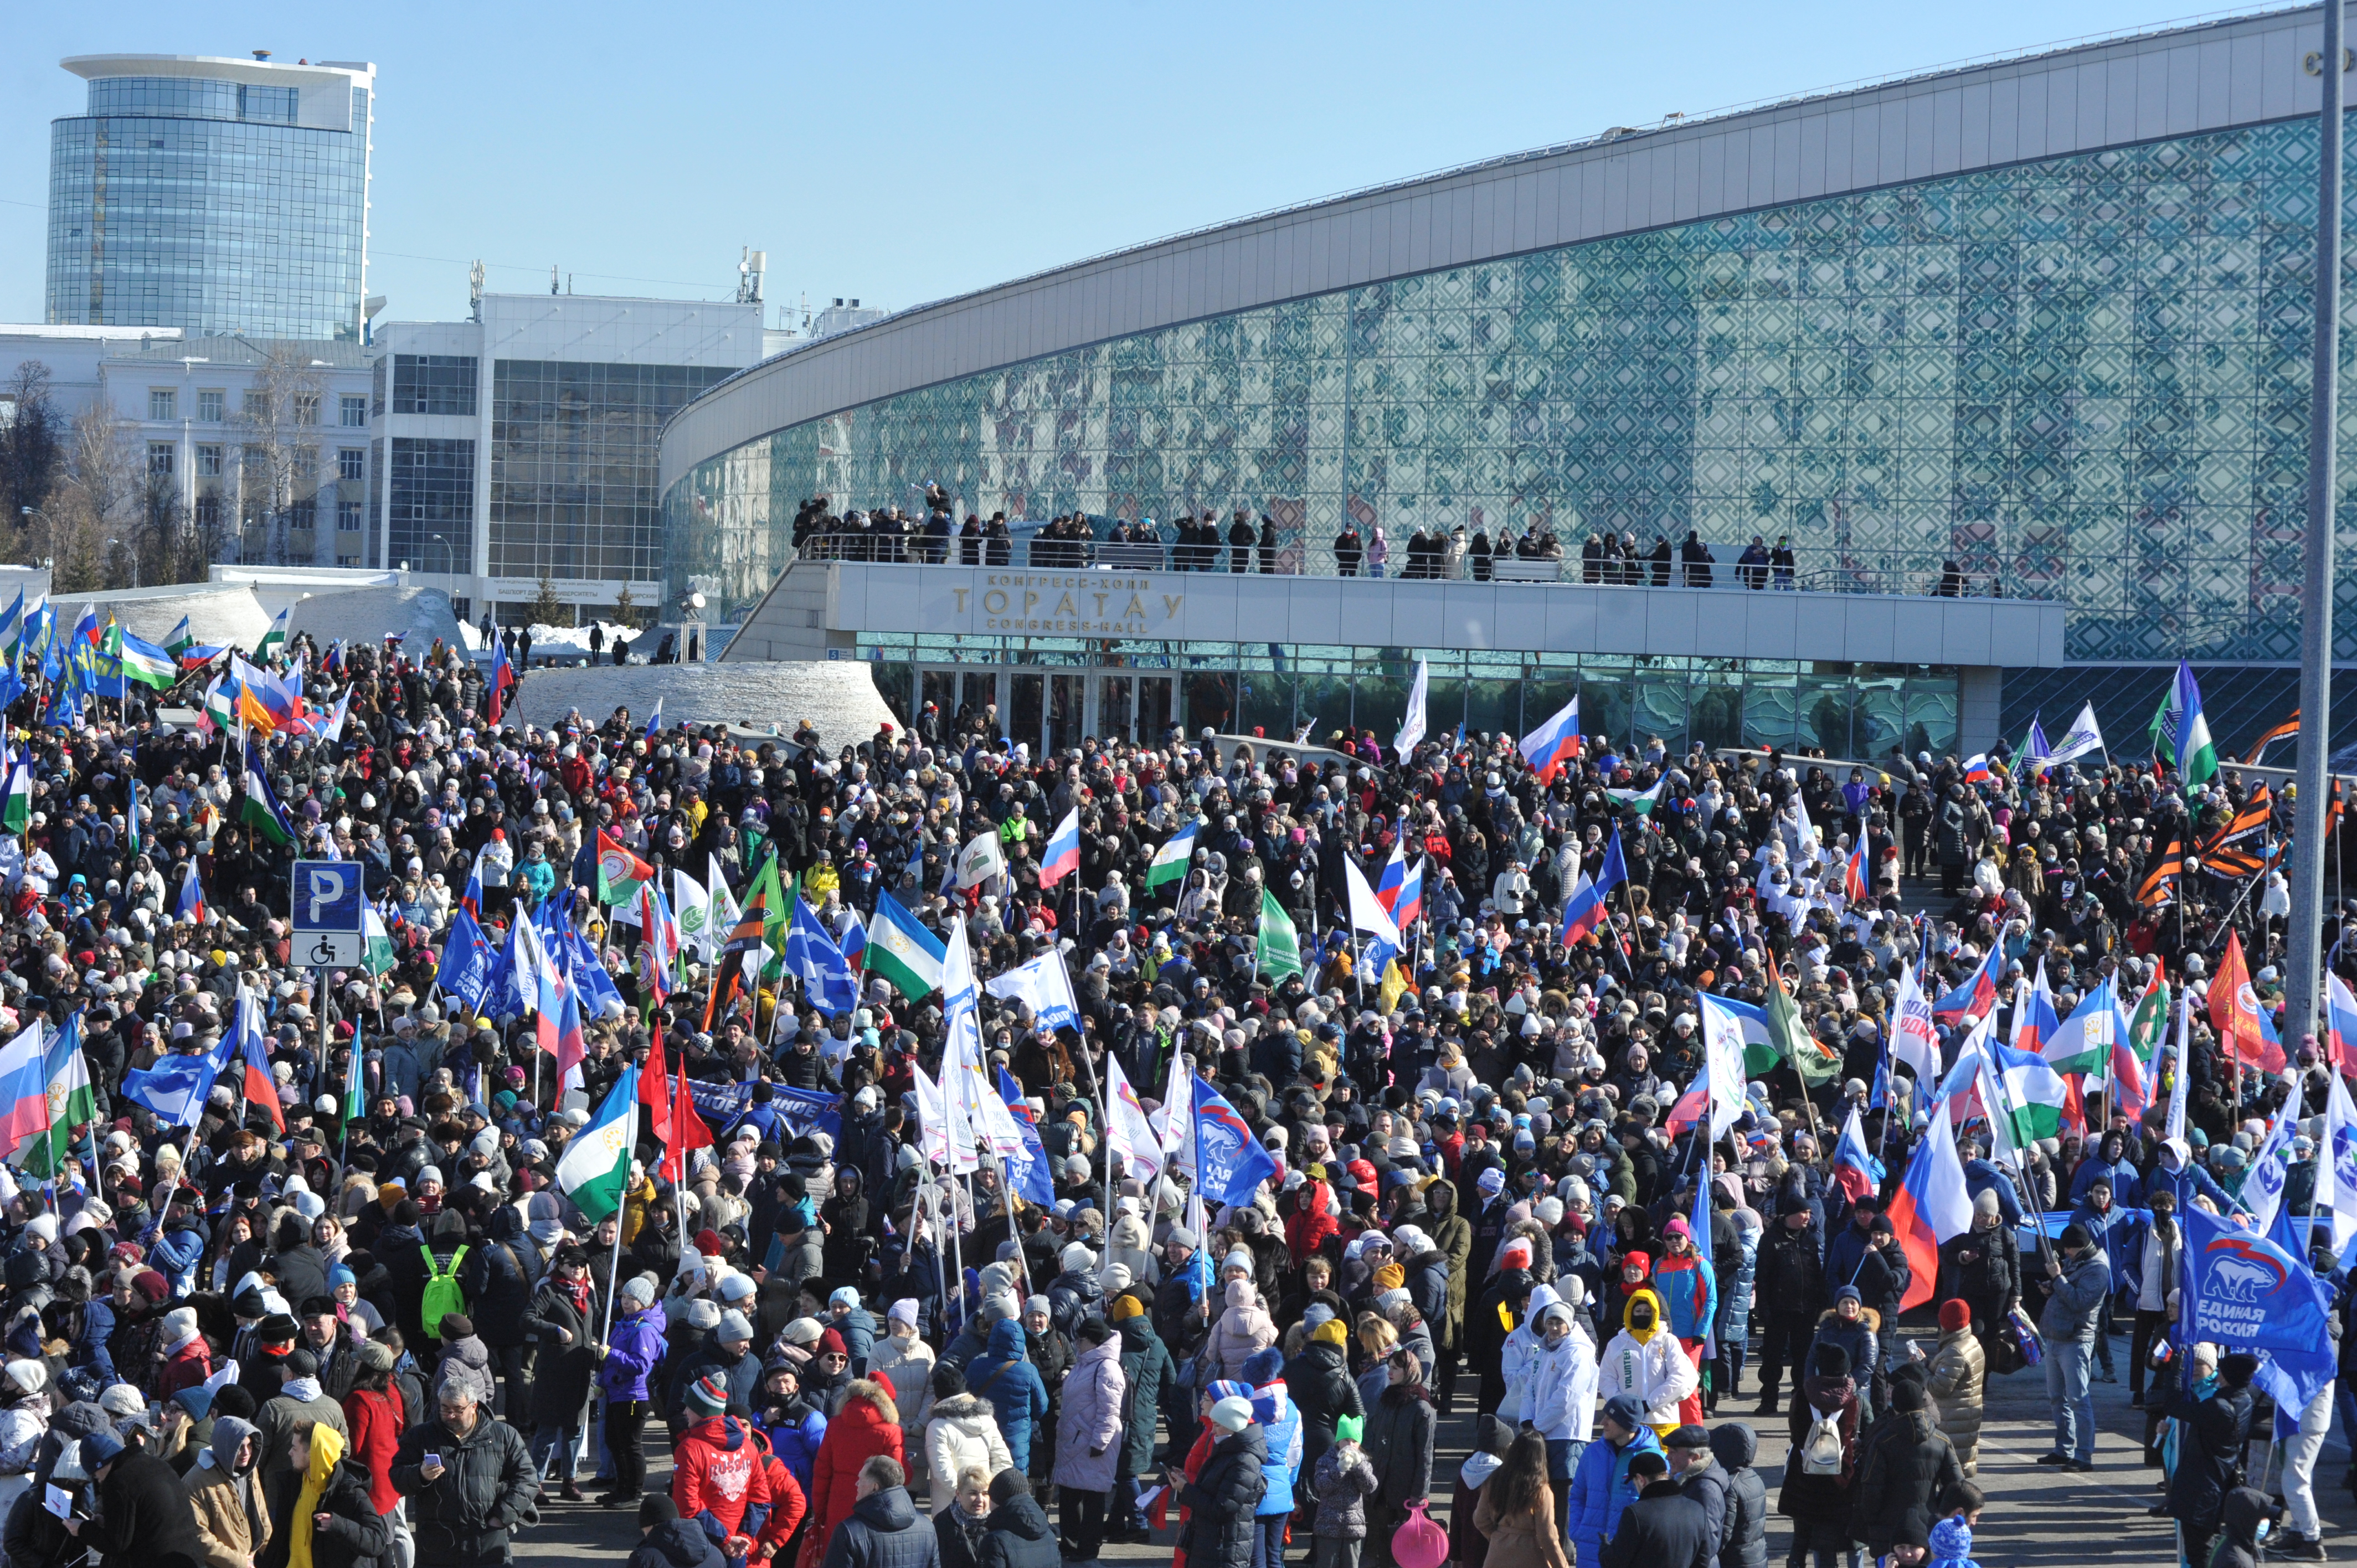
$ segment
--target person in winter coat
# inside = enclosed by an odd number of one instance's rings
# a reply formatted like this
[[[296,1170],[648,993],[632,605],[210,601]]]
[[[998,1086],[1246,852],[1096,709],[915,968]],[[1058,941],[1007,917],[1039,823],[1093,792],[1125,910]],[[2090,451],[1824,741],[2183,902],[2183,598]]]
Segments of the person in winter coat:
[[[2110,1267],[2097,1243],[2082,1225],[2067,1223],[2047,1262],[2050,1294],[2040,1325],[2049,1399],[2055,1424],[2057,1447],[2046,1462],[2083,1471],[2092,1469],[2095,1432],[2091,1381],[2096,1339],[2108,1315],[2112,1281]]]
[[[251,1423],[232,1416],[221,1416],[214,1423],[211,1442],[184,1478],[208,1568],[250,1568],[269,1541],[272,1516],[261,1498],[255,1470],[257,1463],[256,1430]]]
[[[1811,1355],[1813,1366],[1816,1348],[1830,1345],[1840,1348],[1856,1380],[1857,1395],[1861,1402],[1860,1425],[1873,1420],[1870,1380],[1879,1369],[1880,1321],[1878,1313],[1863,1305],[1860,1293],[1854,1285],[1845,1285],[1836,1290],[1834,1306],[1820,1316]]]
[[[1220,1399],[1210,1411],[1209,1421],[1215,1438],[1202,1466],[1178,1496],[1189,1515],[1181,1539],[1187,1568],[1254,1568],[1258,1532],[1254,1514],[1266,1491],[1265,1432],[1253,1422],[1250,1400],[1233,1396]]]
[[[826,1417],[801,1392],[798,1369],[792,1363],[780,1361],[766,1368],[757,1412],[775,1458],[789,1472],[805,1498],[812,1482],[817,1452],[823,1444],[827,1424]]]
[[[1709,1440],[1713,1455],[1726,1477],[1727,1524],[1717,1568],[1767,1568],[1767,1501],[1764,1479],[1756,1467],[1758,1435],[1746,1424],[1727,1421],[1710,1430]]]
[[[1100,1262],[1095,1253],[1086,1245],[1076,1242],[1065,1247],[1060,1258],[1060,1272],[1049,1284],[1046,1294],[1054,1327],[1069,1340],[1086,1318],[1103,1314],[1103,1288],[1099,1278]]]
[[[392,1525],[374,1507],[368,1471],[346,1456],[343,1434],[321,1422],[290,1438],[290,1454],[303,1481],[272,1517],[269,1544],[254,1561],[257,1568],[285,1568],[287,1563],[311,1563],[317,1568],[373,1568],[380,1563],[391,1564],[394,1539]]]
[[[931,1410],[926,1425],[924,1440],[929,1474],[933,1477],[931,1510],[937,1519],[949,1509],[955,1490],[950,1479],[974,1468],[992,1477],[1015,1464],[991,1403],[968,1392],[958,1369],[945,1365],[935,1368]]]
[[[378,1511],[392,1516],[400,1506],[400,1495],[391,1482],[390,1470],[403,1432],[411,1422],[401,1387],[393,1379],[396,1359],[389,1346],[372,1340],[361,1347],[353,1386],[342,1400],[350,1438],[347,1456],[367,1467],[371,1477],[371,1494]],[[406,1526],[395,1527],[404,1534]]]
[[[944,1483],[936,1483],[933,1517],[941,1568],[978,1568],[978,1552],[986,1533],[991,1509],[990,1477],[978,1467],[971,1467],[957,1477],[953,1489]]]
[[[2263,1522],[2272,1519],[2275,1507],[2266,1494],[2251,1487],[2237,1487],[2225,1498],[2215,1553],[2210,1560],[2211,1568],[2258,1568],[2262,1560],[2257,1534]]]
[[[1336,1423],[1344,1416],[1364,1416],[1365,1409],[1357,1383],[1351,1378],[1348,1363],[1348,1332],[1340,1319],[1329,1315],[1311,1326],[1308,1344],[1283,1369],[1283,1380],[1302,1423],[1304,1470],[1309,1472],[1335,1440]]]
[[[930,1412],[931,1374],[935,1364],[934,1350],[919,1336],[918,1304],[912,1299],[897,1300],[887,1311],[885,1337],[870,1347],[869,1375],[889,1384],[901,1413],[906,1466],[912,1481],[923,1477],[927,1454],[923,1436]]]
[[[1468,1512],[1475,1539],[1480,1542],[1482,1568],[1568,1568],[1569,1557],[1560,1529],[1554,1490],[1548,1483],[1546,1452],[1534,1433],[1525,1432],[1515,1436],[1494,1470],[1481,1487],[1479,1498]]]
[[[1726,1534],[1729,1477],[1716,1462],[1706,1430],[1698,1423],[1683,1425],[1663,1439],[1671,1478],[1683,1494],[1701,1506],[1706,1522],[1706,1533],[1714,1552]]]
[[[1861,1443],[1857,1481],[1853,1492],[1854,1519],[1850,1532],[1878,1556],[1889,1552],[1910,1521],[1926,1529],[1940,1498],[1964,1477],[1955,1451],[1927,1413],[1924,1390],[1910,1379],[1894,1380],[1891,1412],[1877,1423]]]
[[[857,1489],[864,1465],[870,1459],[880,1455],[899,1464],[903,1451],[899,1412],[894,1398],[873,1380],[854,1379],[841,1408],[831,1420],[816,1457],[808,1500],[809,1538],[820,1541],[850,1516],[861,1495]]]
[[[1061,1391],[1053,1477],[1058,1487],[1061,1525],[1060,1544],[1067,1557],[1079,1562],[1094,1562],[1103,1547],[1106,1501],[1120,1463],[1119,1448],[1126,1433],[1125,1404],[1127,1390],[1120,1361],[1121,1339],[1101,1318],[1092,1317],[1079,1324],[1076,1333],[1080,1349]]]
[[[1449,1509],[1448,1561],[1462,1568],[1486,1568],[1490,1538],[1476,1526],[1476,1515],[1488,1481],[1499,1472],[1518,1434],[1504,1420],[1493,1413],[1477,1415],[1472,1450],[1460,1466],[1452,1492]],[[1554,1510],[1550,1506],[1546,1510],[1552,1524]]]
[[[855,1502],[825,1535],[813,1531],[803,1552],[806,1562],[828,1568],[938,1568],[938,1541],[931,1522],[919,1516],[905,1486],[905,1471],[897,1460],[878,1454],[861,1463],[853,1480]]]
[[[1928,1390],[1937,1402],[1942,1429],[1955,1450],[1963,1476],[1969,1478],[1975,1475],[1977,1444],[1981,1428],[1986,1380],[1986,1363],[1981,1346],[1972,1334],[1971,1310],[1967,1303],[1953,1297],[1940,1305],[1941,1338],[1930,1359]]]
[[[1599,1359],[1584,1323],[1573,1304],[1557,1301],[1547,1305],[1537,1318],[1541,1337],[1529,1365],[1521,1421],[1547,1443],[1549,1481],[1566,1489],[1592,1430],[1592,1415],[1599,1385]],[[1576,1292],[1585,1291],[1577,1279],[1568,1279],[1565,1286]]]
[[[990,1402],[1013,1467],[1028,1473],[1034,1423],[1049,1412],[1049,1393],[1038,1370],[1026,1357],[1023,1327],[1011,1318],[996,1323],[990,1330],[989,1348],[966,1367],[967,1392]]]
[[[1716,1538],[1708,1534],[1701,1505],[1687,1496],[1667,1474],[1668,1464],[1661,1454],[1638,1455],[1631,1463],[1631,1483],[1641,1486],[1637,1499],[1626,1509],[1620,1525],[1598,1558],[1603,1568],[1655,1568],[1659,1564],[1706,1563],[1717,1544]]]
[[[1822,1240],[1811,1203],[1804,1193],[1789,1187],[1779,1196],[1777,1215],[1765,1230],[1757,1255],[1754,1298],[1762,1330],[1760,1372],[1760,1414],[1777,1413],[1783,1372],[1788,1365],[1793,1369],[1796,1384],[1805,1369],[1819,1315],[1827,1303]]]
[[[716,1544],[693,1521],[682,1520],[671,1498],[660,1495],[642,1499],[639,1511],[640,1541],[629,1558],[624,1568],[726,1568],[726,1561]]]
[[[511,1559],[511,1532],[537,1517],[533,1505],[535,1480],[523,1438],[513,1427],[495,1420],[468,1397],[472,1389],[457,1382],[438,1391],[434,1412],[405,1433],[390,1471],[393,1486],[410,1503],[417,1568],[488,1568]]]
[[[2254,1400],[2249,1385],[2258,1368],[2255,1356],[2238,1351],[2221,1359],[2214,1388],[2206,1396],[2190,1390],[2179,1393],[2168,1412],[2182,1423],[2176,1467],[2169,1478],[2167,1509],[2182,1528],[2187,1563],[2208,1563],[2212,1541],[2222,1529],[2226,1500],[2241,1474],[2244,1451],[2252,1432]]]
[[[2012,1227],[2005,1222],[1996,1193],[1989,1190],[1975,1197],[1972,1229],[1942,1245],[1943,1273],[1952,1282],[1952,1293],[1970,1306],[1973,1331],[1986,1357],[1993,1339],[2019,1299],[2022,1280],[2018,1240]]]
[[[1317,1462],[1308,1486],[1316,1506],[1311,1568],[1356,1568],[1366,1532],[1365,1499],[1374,1492],[1378,1484],[1375,1474],[1356,1440],[1347,1440],[1330,1445]]]
[[[1282,1379],[1283,1355],[1273,1347],[1257,1353],[1246,1362],[1244,1384],[1267,1450],[1267,1487],[1256,1511],[1260,1538],[1257,1561],[1266,1568],[1282,1568],[1285,1525],[1294,1510],[1305,1445],[1300,1416]]]
[[[1386,1364],[1390,1381],[1366,1416],[1365,1447],[1379,1481],[1378,1492],[1369,1509],[1370,1559],[1376,1568],[1388,1568],[1392,1538],[1406,1517],[1407,1505],[1428,1498],[1437,1417],[1431,1396],[1423,1380],[1423,1369],[1414,1351],[1403,1348],[1393,1352]]]
[[[675,1447],[671,1496],[682,1520],[694,1523],[728,1557],[741,1562],[749,1549],[743,1544],[764,1531],[774,1503],[763,1455],[748,1423],[728,1414],[729,1393],[717,1377],[709,1374],[692,1382],[685,1391],[689,1423]]]
[[[1061,1568],[1055,1533],[1045,1512],[1033,1497],[1028,1479],[1019,1469],[1010,1468],[1001,1472],[989,1483],[990,1511],[988,1524],[977,1552],[978,1568]]]
[[[1813,1551],[1822,1563],[1853,1549],[1851,1493],[1855,1479],[1860,1404],[1847,1354],[1838,1343],[1824,1343],[1812,1352],[1810,1369],[1790,1414],[1792,1442],[1778,1510],[1793,1520],[1793,1552]],[[1805,1466],[1803,1442],[1819,1418],[1829,1420],[1841,1443],[1840,1468],[1833,1473],[1810,1473]]]
[[[1566,1499],[1565,1534],[1572,1544],[1578,1563],[1585,1565],[1600,1562],[1606,1541],[1619,1530],[1624,1511],[1636,1496],[1630,1483],[1630,1464],[1639,1454],[1661,1455],[1660,1443],[1644,1418],[1642,1406],[1633,1395],[1620,1394],[1607,1399],[1598,1421],[1598,1438],[1583,1450]]]
[[[577,1441],[598,1369],[596,1333],[604,1319],[600,1289],[592,1276],[587,1251],[576,1243],[562,1244],[522,1317],[521,1330],[535,1349],[532,1385],[531,1452],[544,1487],[554,1467],[563,1498],[574,1502],[584,1501],[575,1473]]]
[[[613,1487],[597,1499],[602,1507],[633,1506],[644,1489],[645,1464],[640,1443],[645,1419],[650,1412],[654,1372],[664,1353],[667,1322],[662,1309],[653,1304],[654,1287],[640,1277],[625,1282],[619,1291],[616,1314],[597,1374],[598,1391],[606,1405],[606,1444],[613,1462]]]
[[[1623,1306],[1623,1329],[1607,1345],[1598,1359],[1598,1384],[1607,1398],[1624,1393],[1639,1399],[1647,1422],[1660,1437],[1683,1423],[1679,1412],[1698,1385],[1699,1370],[1662,1321],[1659,1299],[1650,1288],[1632,1293]]]
[[[265,1496],[274,1511],[280,1509],[303,1484],[304,1472],[292,1458],[294,1437],[307,1434],[313,1424],[328,1424],[344,1443],[349,1444],[349,1425],[341,1406],[320,1391],[317,1376],[317,1362],[309,1351],[297,1348],[285,1359],[286,1376],[280,1391],[263,1405],[253,1420],[260,1434],[256,1445],[261,1455],[258,1470]],[[490,1397],[479,1380],[468,1379],[480,1402],[488,1405]]]
[[[1212,1327],[1206,1351],[1221,1380],[1243,1380],[1243,1363],[1254,1354],[1276,1343],[1279,1335],[1254,1284],[1244,1280],[1232,1280],[1225,1288],[1226,1306]]]
[[[1137,1478],[1151,1471],[1157,1423],[1164,1389],[1176,1383],[1178,1372],[1139,1293],[1126,1292],[1114,1297],[1110,1305],[1111,1320],[1122,1341],[1121,1366],[1126,1386],[1128,1407],[1114,1494],[1109,1506],[1109,1531],[1113,1539],[1127,1539],[1138,1534],[1139,1521],[1136,1511]]]

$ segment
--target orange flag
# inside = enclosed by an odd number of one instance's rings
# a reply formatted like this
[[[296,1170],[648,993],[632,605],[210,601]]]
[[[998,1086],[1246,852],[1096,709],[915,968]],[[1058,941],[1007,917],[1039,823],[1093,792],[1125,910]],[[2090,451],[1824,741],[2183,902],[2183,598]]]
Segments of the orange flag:
[[[2262,1023],[2260,1005],[2249,976],[2238,933],[2230,932],[2229,940],[2206,993],[2212,1026],[2237,1059],[2268,1072],[2281,1072],[2287,1064],[2280,1044],[2268,1038]]]

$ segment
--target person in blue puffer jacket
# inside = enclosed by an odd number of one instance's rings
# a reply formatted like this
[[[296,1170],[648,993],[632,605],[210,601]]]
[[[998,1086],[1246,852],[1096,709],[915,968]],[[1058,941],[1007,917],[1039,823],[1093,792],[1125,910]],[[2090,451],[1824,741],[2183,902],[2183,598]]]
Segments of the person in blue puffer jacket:
[[[2105,1177],[2111,1181],[2115,1204],[2124,1208],[2134,1208],[2141,1203],[2144,1194],[2144,1181],[2135,1164],[2127,1157],[2126,1139],[2118,1130],[2104,1132],[2095,1154],[2082,1162],[2072,1176],[2070,1195],[2074,1204],[2083,1200],[2095,1178]]]
[[[815,1457],[828,1427],[825,1416],[806,1398],[800,1387],[799,1369],[789,1360],[775,1360],[766,1368],[754,1403],[761,1425],[770,1441],[771,1452],[793,1477],[806,1497],[810,1493]]]
[[[1629,1462],[1639,1453],[1662,1453],[1659,1440],[1645,1423],[1641,1405],[1633,1395],[1618,1395],[1606,1402],[1598,1428],[1599,1436],[1583,1450],[1566,1495],[1565,1534],[1576,1550],[1576,1561],[1582,1565],[1602,1563],[1605,1541],[1618,1530],[1623,1511],[1635,1497],[1629,1484]]]
[[[1295,1505],[1295,1487],[1304,1451],[1301,1416],[1282,1380],[1284,1352],[1271,1346],[1248,1357],[1243,1369],[1255,1423],[1264,1429],[1267,1455],[1263,1466],[1267,1487],[1254,1512],[1257,1532],[1255,1568],[1284,1568],[1285,1532]]]
[[[1008,1450],[1014,1469],[1028,1474],[1034,1423],[1048,1413],[1050,1401],[1038,1369],[1027,1359],[1023,1326],[1014,1319],[1003,1319],[992,1325],[987,1349],[970,1363],[966,1370],[968,1392],[991,1402],[1001,1434]]]
[[[2156,1165],[2144,1179],[2145,1197],[2147,1206],[2153,1195],[2166,1190],[2173,1197],[2178,1213],[2189,1211],[2195,1195],[2208,1197],[2220,1215],[2249,1214],[2246,1207],[2226,1193],[2212,1176],[2193,1161],[2191,1146],[2182,1138],[2169,1138],[2163,1141]]]

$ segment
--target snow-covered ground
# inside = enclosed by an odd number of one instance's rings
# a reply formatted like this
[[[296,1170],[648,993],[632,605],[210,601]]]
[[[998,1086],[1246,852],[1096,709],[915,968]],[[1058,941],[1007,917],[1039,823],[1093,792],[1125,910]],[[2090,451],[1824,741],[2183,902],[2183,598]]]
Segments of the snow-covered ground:
[[[862,661],[648,665],[534,668],[522,682],[511,722],[545,727],[560,723],[572,709],[592,725],[603,724],[617,707],[629,707],[634,724],[641,724],[660,698],[666,725],[682,722],[732,725],[790,736],[805,719],[813,724],[827,749],[866,740],[886,722],[897,722],[875,688],[871,670]]]

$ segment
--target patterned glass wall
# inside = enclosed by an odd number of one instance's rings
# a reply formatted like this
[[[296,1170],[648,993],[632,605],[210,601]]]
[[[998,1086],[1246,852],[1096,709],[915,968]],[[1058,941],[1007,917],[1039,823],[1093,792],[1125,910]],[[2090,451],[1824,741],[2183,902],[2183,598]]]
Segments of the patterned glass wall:
[[[802,497],[824,492],[840,507],[912,503],[927,481],[944,483],[972,510],[1038,518],[1075,510],[1130,518],[1241,506],[1273,515],[1312,562],[1345,511],[1401,539],[1416,525],[1550,525],[1571,540],[1599,527],[1727,542],[1786,533],[1819,583],[1919,593],[1946,559],[2018,596],[2066,597],[2072,660],[2295,659],[2307,419],[2315,133],[2292,122],[2147,144],[1692,223],[1336,293],[1140,335],[896,396],[783,431],[705,463],[673,487],[670,571],[718,577],[732,606],[761,594],[791,553],[784,536]],[[2357,576],[2341,585],[2342,657],[2357,653]]]

